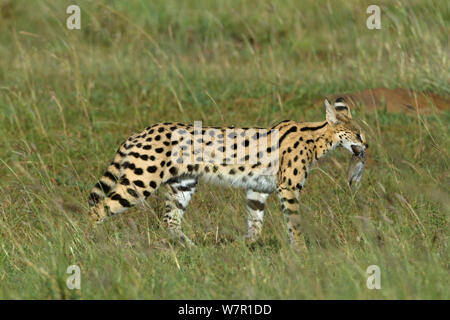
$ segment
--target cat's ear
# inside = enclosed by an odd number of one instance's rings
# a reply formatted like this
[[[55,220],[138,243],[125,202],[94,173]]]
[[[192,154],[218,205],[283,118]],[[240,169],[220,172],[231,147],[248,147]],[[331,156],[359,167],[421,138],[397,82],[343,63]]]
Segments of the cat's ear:
[[[341,115],[349,119],[352,119],[352,115],[351,114],[350,109],[344,97],[338,97],[335,101],[334,105],[334,109],[335,109],[337,115]],[[339,117],[340,116],[336,117],[339,118]]]
[[[338,122],[335,108],[330,103],[326,98],[324,102],[326,109],[326,121],[331,125],[333,125],[337,123]]]

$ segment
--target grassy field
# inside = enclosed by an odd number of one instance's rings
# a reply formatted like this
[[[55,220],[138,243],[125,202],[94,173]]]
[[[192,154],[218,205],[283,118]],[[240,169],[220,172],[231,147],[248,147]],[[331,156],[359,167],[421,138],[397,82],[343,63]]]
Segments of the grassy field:
[[[105,170],[121,140],[155,122],[202,120],[205,125],[269,126],[285,119],[304,121],[323,121],[324,110],[312,107],[312,102],[329,94],[381,87],[402,88],[433,92],[447,98],[450,94],[449,43],[450,5],[448,1],[376,1],[381,8],[382,30],[366,29],[366,7],[374,1],[179,1],[175,0],[59,1],[0,0],[0,299],[181,299],[450,299],[449,219],[450,203],[449,136],[450,111],[423,116],[353,110],[368,135],[370,158],[359,191],[354,195],[346,184],[346,167],[351,155],[337,150],[313,169],[302,195],[301,217],[311,243],[306,249],[292,250],[289,246],[280,207],[275,196],[269,198],[261,241],[251,248],[245,245],[246,221],[244,191],[201,184],[186,213],[185,231],[199,246],[191,251],[171,243],[159,222],[164,208],[161,189],[148,203],[110,220],[94,231],[87,220],[87,196],[94,183]],[[81,30],[66,29],[66,7],[75,2],[81,6]],[[81,291],[66,288],[67,266],[75,264],[81,268]],[[381,290],[369,290],[366,286],[368,265],[379,265],[381,272]]]

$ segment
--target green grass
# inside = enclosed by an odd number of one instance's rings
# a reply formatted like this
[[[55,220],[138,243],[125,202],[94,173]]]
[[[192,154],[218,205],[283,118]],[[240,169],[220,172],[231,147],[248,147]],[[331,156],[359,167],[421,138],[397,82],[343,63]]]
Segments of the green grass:
[[[81,31],[65,29],[66,7],[74,1],[0,0],[0,298],[13,299],[107,299],[129,298],[164,299],[188,298],[297,299],[449,299],[449,171],[449,111],[424,117],[354,110],[354,117],[362,123],[369,139],[371,160],[367,165],[360,190],[354,195],[346,185],[345,171],[350,155],[340,151],[328,156],[312,173],[302,194],[301,218],[312,245],[297,251],[289,247],[280,208],[275,197],[269,199],[262,239],[251,249],[243,241],[246,224],[244,191],[201,184],[186,213],[186,232],[199,246],[191,251],[170,243],[160,223],[163,206],[161,191],[145,204],[92,230],[87,219],[87,196],[92,185],[103,172],[121,141],[130,134],[156,122],[202,120],[206,125],[269,126],[281,120],[316,121],[324,119],[324,110],[310,107],[313,100],[334,93],[381,87],[430,91],[449,98],[448,33],[450,18],[449,1],[377,1],[381,8],[382,30],[367,30],[365,9],[372,1],[178,1],[174,0],[130,1],[77,1],[82,10]],[[81,290],[66,289],[67,266],[77,264],[82,271]],[[381,268],[381,290],[366,289],[366,267],[375,264]]]

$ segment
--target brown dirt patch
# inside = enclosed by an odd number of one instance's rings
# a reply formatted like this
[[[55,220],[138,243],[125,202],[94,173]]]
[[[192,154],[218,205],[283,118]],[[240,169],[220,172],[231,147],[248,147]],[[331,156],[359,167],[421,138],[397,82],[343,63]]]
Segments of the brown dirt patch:
[[[372,111],[376,110],[397,113],[416,114],[417,112],[421,114],[428,114],[450,109],[450,100],[433,93],[417,92],[407,89],[397,89],[377,88],[375,89],[369,89],[352,93],[344,94],[337,94],[329,95],[328,99],[333,101],[340,96],[345,97],[351,109],[352,108],[360,108],[363,110]],[[314,103],[315,106],[323,106],[323,101],[321,100]]]

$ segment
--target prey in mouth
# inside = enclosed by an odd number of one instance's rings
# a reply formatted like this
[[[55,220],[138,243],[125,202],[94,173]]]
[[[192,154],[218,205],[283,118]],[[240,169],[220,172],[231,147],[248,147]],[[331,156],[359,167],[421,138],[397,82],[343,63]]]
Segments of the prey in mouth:
[[[347,172],[348,182],[351,187],[355,189],[359,186],[362,176],[364,169],[365,162],[366,158],[366,150],[360,146],[356,145],[352,145],[351,147],[353,154],[349,164]]]

